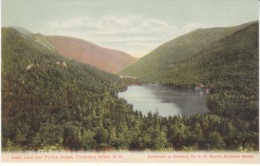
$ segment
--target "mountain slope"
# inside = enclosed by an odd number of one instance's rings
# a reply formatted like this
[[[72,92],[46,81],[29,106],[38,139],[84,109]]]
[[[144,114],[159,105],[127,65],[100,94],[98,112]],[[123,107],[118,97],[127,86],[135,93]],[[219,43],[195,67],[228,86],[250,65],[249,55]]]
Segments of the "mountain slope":
[[[222,28],[216,28],[202,29],[196,30],[165,43],[160,46],[154,50],[150,53],[139,60],[121,71],[120,74],[127,75],[134,75],[138,77],[141,81],[148,82],[167,82],[168,78],[168,74],[167,76],[163,75],[166,73],[170,73],[173,67],[176,63],[181,62],[195,55],[215,42],[230,35],[235,32],[247,26],[252,23],[249,23],[238,26]]]
[[[116,127],[115,132],[119,132],[119,126],[122,126],[122,122],[128,121],[125,115],[128,112],[131,116],[135,116],[130,106],[116,96],[117,89],[116,84],[119,80],[118,76],[106,73],[91,66],[66,59],[56,53],[53,49],[49,48],[44,36],[36,34],[24,34],[12,28],[2,28],[2,140],[3,150],[45,150],[69,149],[73,150],[78,149],[99,149],[102,143],[94,140],[101,138],[94,133],[109,132],[112,127]],[[106,124],[106,130],[103,126],[103,122],[109,117],[109,124]],[[126,139],[123,135],[121,139]],[[129,132],[131,127],[129,126]],[[87,140],[92,142],[86,142]]]
[[[213,43],[206,48],[202,50],[198,53],[187,59],[179,62],[166,66],[172,70],[166,70],[160,75],[166,78],[162,83],[169,84],[177,84],[190,85],[201,82],[207,84],[211,87],[220,87],[224,88],[223,82],[227,81],[226,86],[235,87],[234,83],[239,80],[222,80],[228,75],[229,77],[242,79],[244,77],[238,77],[240,73],[245,73],[248,77],[252,75],[253,82],[257,81],[258,57],[258,42],[257,38],[258,32],[258,23],[254,23],[228,36]],[[250,84],[249,82],[245,84]]]
[[[63,55],[65,57],[84,63],[89,64],[102,70],[104,70],[108,72],[116,73],[123,69],[123,68],[137,60],[133,57],[123,52],[115,50],[100,47],[89,42],[79,39],[69,37],[61,36],[47,36],[48,39],[53,45],[59,54]]]

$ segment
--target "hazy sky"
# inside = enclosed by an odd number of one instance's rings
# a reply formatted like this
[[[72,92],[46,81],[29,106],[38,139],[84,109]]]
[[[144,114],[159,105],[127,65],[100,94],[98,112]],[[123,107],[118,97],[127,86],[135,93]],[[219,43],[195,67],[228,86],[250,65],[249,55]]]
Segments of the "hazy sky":
[[[134,56],[143,56],[161,44],[182,34],[193,30],[199,28],[222,26],[229,26],[236,25],[251,21],[258,20],[258,0],[2,0],[2,26],[20,26],[36,33],[41,33],[51,35],[63,35],[76,37],[84,39],[101,46],[111,48],[122,50]]]

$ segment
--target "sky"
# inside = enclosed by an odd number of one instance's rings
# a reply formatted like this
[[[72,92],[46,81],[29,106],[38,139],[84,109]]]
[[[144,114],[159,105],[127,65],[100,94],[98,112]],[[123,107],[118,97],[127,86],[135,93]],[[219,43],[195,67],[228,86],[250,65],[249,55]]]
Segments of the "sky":
[[[234,26],[259,19],[259,9],[258,0],[2,0],[2,17],[1,22],[2,26],[19,26],[36,33],[41,33],[47,35],[59,35],[77,37],[88,41],[103,47],[120,50],[128,53],[133,56],[140,57],[145,55],[163,43],[181,35],[199,28]]]

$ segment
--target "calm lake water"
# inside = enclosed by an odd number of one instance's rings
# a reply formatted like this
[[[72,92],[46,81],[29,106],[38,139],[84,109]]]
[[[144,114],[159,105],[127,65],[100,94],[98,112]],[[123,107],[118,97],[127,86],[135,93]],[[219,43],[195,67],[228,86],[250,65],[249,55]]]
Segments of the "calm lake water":
[[[158,111],[159,115],[165,116],[180,115],[187,115],[202,114],[208,112],[206,105],[206,100],[207,94],[201,94],[199,89],[185,88],[174,88],[158,85],[142,85],[140,86],[129,86],[127,90],[118,94],[122,98],[126,99],[128,103],[133,105],[134,109],[140,111],[144,114],[146,114],[150,111],[154,113]]]

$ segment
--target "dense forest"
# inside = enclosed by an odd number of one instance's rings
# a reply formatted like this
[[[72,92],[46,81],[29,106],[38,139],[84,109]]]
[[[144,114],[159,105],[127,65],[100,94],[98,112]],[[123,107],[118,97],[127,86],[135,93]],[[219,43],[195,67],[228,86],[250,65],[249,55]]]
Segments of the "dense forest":
[[[146,115],[134,110],[125,100],[118,97],[117,93],[124,83],[118,76],[101,71],[90,66],[66,59],[57,54],[45,37],[39,34],[24,34],[12,28],[2,28],[2,151],[9,151],[25,150],[42,151],[65,150],[152,150],[163,151],[184,150],[188,151],[197,150],[234,150],[247,151],[258,150],[259,145],[258,122],[258,56],[256,57],[254,51],[258,51],[258,24],[254,24],[221,41],[223,45],[232,42],[237,43],[222,58],[226,59],[226,55],[230,55],[231,63],[233,52],[236,52],[238,65],[243,67],[240,72],[234,73],[229,72],[230,63],[220,69],[210,68],[209,72],[218,72],[215,78],[208,77],[209,82],[200,81],[212,87],[212,93],[208,100],[208,106],[211,112],[203,115],[163,117],[150,113]],[[216,50],[210,54],[212,59],[222,48],[221,43],[216,43]],[[251,42],[242,43],[236,38],[244,34],[251,34],[243,36]],[[209,61],[204,60],[206,70]],[[225,81],[229,81],[228,86],[224,86]],[[215,60],[213,65],[222,62]],[[233,83],[240,80],[239,84]],[[178,85],[171,82],[171,85]],[[189,63],[193,65],[191,59]],[[169,85],[170,83],[162,82]]]

